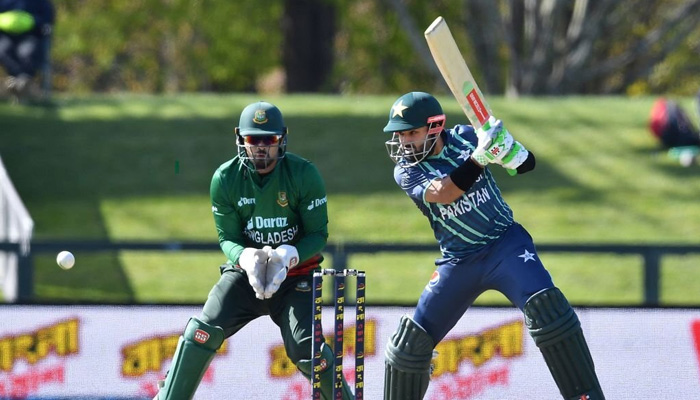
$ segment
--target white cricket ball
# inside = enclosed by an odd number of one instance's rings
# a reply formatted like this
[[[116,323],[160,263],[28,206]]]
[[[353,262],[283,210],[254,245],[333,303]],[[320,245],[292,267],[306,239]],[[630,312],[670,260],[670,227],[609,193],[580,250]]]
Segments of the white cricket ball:
[[[75,262],[75,258],[73,254],[71,252],[67,251],[61,251],[57,256],[56,260],[58,265],[63,269],[66,270],[70,269],[74,266]]]

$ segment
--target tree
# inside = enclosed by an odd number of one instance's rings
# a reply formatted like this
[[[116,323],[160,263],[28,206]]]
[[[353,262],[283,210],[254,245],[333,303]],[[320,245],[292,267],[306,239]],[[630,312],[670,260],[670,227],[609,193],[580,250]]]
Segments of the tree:
[[[286,0],[284,10],[282,25],[284,41],[283,46],[283,62],[286,75],[286,92],[317,92],[324,88],[332,71],[334,62],[334,43],[336,27],[335,5],[327,0]]]

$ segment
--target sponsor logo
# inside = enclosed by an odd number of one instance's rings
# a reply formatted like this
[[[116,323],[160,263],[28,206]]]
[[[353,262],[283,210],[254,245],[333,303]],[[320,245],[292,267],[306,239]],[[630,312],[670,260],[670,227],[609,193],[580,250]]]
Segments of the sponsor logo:
[[[80,348],[78,340],[80,336],[80,324],[78,319],[70,319],[28,332],[15,334],[10,336],[0,337],[0,370],[3,374],[12,372],[19,361],[24,360],[28,365],[33,365],[54,355],[62,358],[79,353]]]
[[[278,203],[281,207],[285,207],[288,205],[288,201],[286,192],[278,192],[277,205]]]
[[[322,205],[327,203],[327,197],[322,197],[324,198],[315,199],[311,201],[309,206],[306,208],[309,210],[311,210]]]
[[[256,216],[249,221],[247,225],[256,229],[271,228],[286,228],[288,225],[288,217],[275,217],[267,218]]]
[[[435,270],[433,273],[429,282],[429,286],[432,287],[433,287],[438,284],[440,280],[440,276],[439,271]]]
[[[208,333],[200,329],[197,329],[194,333],[194,340],[199,343],[203,344],[207,342],[209,340],[210,336]]]
[[[439,355],[433,360],[434,368],[432,377],[437,378],[444,374],[458,374],[461,362],[470,362],[473,366],[478,368],[495,357],[510,359],[522,356],[524,349],[524,343],[525,330],[523,321],[519,320],[505,323],[498,326],[484,330],[475,334],[445,339],[438,344],[435,349]]]
[[[250,205],[255,204],[255,198],[249,198],[241,197],[237,203],[238,207],[242,207],[244,205]]]
[[[121,372],[124,377],[135,378],[147,377],[154,372],[162,372],[168,365],[168,360],[172,359],[177,347],[181,333],[176,333],[159,336],[150,336],[136,342],[122,347],[121,352],[122,357]],[[216,352],[216,356],[227,354],[228,350],[228,342],[224,341],[221,346]]]
[[[253,122],[256,124],[263,124],[267,122],[268,122],[268,118],[267,118],[265,110],[260,109],[262,110],[256,110],[254,114]]]

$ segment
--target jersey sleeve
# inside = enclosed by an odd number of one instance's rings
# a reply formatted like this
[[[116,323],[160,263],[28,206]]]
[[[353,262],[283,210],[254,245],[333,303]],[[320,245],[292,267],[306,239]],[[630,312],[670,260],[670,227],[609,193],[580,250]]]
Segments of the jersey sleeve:
[[[299,253],[299,257],[301,262],[309,259],[322,251],[326,244],[328,236],[328,223],[327,198],[325,184],[317,168],[310,162],[303,167],[300,185],[299,212],[304,235],[295,245]]]
[[[218,235],[220,247],[230,262],[236,264],[240,255],[244,248],[244,243],[243,228],[241,220],[231,201],[220,172],[221,171],[217,171],[212,178],[210,189],[213,216]]]
[[[415,202],[422,203],[424,200],[425,193],[430,181],[426,176],[415,168],[404,168],[397,165],[394,170],[394,178],[399,187]]]

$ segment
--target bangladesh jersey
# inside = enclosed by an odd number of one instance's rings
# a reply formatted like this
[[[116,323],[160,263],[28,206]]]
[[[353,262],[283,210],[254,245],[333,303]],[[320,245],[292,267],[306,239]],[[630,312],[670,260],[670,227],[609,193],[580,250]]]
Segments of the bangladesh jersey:
[[[429,203],[425,199],[426,188],[433,179],[446,177],[457,167],[468,160],[478,141],[473,126],[457,125],[452,129],[448,129],[442,133],[444,147],[439,154],[428,157],[415,166],[408,167],[397,164],[394,170],[394,177],[399,186],[407,193],[424,215],[428,218],[444,258],[460,258],[477,251],[487,244],[499,238],[514,221],[511,209],[503,199],[494,179],[487,167],[469,190],[450,204]]]
[[[212,209],[221,247],[231,264],[237,264],[240,254],[245,247],[261,248],[265,246],[277,247],[282,244],[294,245],[299,252],[300,263],[297,267],[289,271],[289,275],[297,275],[305,273],[314,268],[322,261],[321,251],[325,246],[328,234],[327,200],[324,181],[316,167],[310,162],[294,154],[286,153],[285,157],[279,160],[273,171],[263,177],[242,165],[237,157],[221,165],[214,174],[210,190]]]

